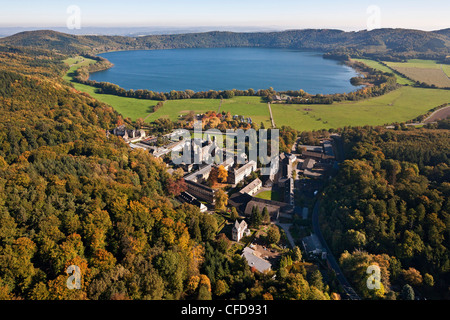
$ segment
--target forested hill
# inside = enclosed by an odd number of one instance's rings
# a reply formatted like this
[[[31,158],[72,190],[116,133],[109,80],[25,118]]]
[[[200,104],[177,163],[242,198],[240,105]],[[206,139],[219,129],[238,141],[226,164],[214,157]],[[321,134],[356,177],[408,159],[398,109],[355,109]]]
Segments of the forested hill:
[[[359,293],[366,298],[383,297],[390,300],[394,297],[405,299],[405,292],[413,290],[421,296],[430,299],[449,299],[450,268],[449,241],[450,219],[450,141],[449,120],[439,122],[436,129],[425,128],[410,130],[388,130],[381,128],[348,128],[342,131],[347,158],[340,166],[339,172],[326,189],[322,204],[321,222],[322,230],[332,251],[338,256],[343,271]],[[368,290],[365,274],[368,266],[373,263],[380,265],[382,286],[378,291]]]
[[[194,242],[187,231],[185,218],[190,219],[200,213],[184,208],[183,215],[177,214],[169,199],[171,186],[178,185],[166,171],[163,164],[143,152],[133,151],[119,138],[106,135],[106,131],[121,121],[119,115],[111,108],[65,85],[59,77],[63,69],[60,55],[40,50],[5,49],[0,47],[0,168],[0,299],[109,299],[115,295],[120,298],[147,298],[178,297],[184,292],[183,283],[188,278],[199,273],[198,266],[191,263],[190,253]],[[66,286],[66,268],[73,264],[79,266],[82,274],[82,289],[70,291]],[[163,273],[167,266],[161,256],[172,258],[169,264],[183,266],[174,268],[178,278],[170,284]],[[153,256],[159,263],[149,263]],[[206,224],[199,222],[201,229]]]
[[[329,51],[341,50],[345,49],[351,52],[359,52],[363,54],[388,55],[395,57],[444,57],[450,53],[450,38],[449,29],[431,32],[406,29],[378,29],[370,31],[348,32],[326,29],[306,29],[304,30],[291,30],[279,32],[236,33],[232,32],[214,32],[168,35],[155,35],[139,37],[109,36],[76,36],[47,30],[24,32],[1,39],[0,44],[24,47],[36,47],[59,51],[66,54],[83,53],[95,53],[114,50],[147,49],[160,49],[208,47],[269,47]]]

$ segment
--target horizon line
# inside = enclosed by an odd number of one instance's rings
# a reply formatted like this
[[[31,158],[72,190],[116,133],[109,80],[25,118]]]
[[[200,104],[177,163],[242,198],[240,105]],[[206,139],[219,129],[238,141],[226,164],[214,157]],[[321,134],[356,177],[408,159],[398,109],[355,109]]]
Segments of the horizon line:
[[[30,31],[52,31],[64,33],[82,33],[84,29],[145,29],[143,28],[149,29],[153,28],[160,29],[176,29],[180,30],[197,29],[211,29],[207,31],[198,31],[193,33],[201,32],[202,33],[218,31],[216,32],[237,32],[235,33],[244,32],[254,33],[261,32],[279,32],[299,30],[335,30],[345,32],[356,32],[369,31],[366,29],[350,29],[346,30],[338,27],[292,27],[270,26],[263,27],[259,26],[160,26],[156,25],[152,26],[86,26],[79,29],[70,29],[64,26],[0,26],[0,29],[34,29],[32,30],[27,30],[19,31],[18,33]],[[428,32],[435,32],[450,29],[450,27],[429,30],[423,29],[404,27],[383,27],[370,30],[396,29],[409,30]],[[261,31],[253,30],[255,31],[246,31],[226,30],[226,28],[239,29],[261,29]],[[62,32],[61,29],[66,29],[68,32]]]

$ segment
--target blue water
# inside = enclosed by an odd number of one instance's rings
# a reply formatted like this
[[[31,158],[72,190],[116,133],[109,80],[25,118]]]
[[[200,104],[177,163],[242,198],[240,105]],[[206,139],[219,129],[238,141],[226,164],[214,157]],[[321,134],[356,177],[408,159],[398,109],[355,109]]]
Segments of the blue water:
[[[169,92],[173,90],[189,90],[198,91],[236,89],[245,90],[251,88],[255,90],[273,88],[278,91],[302,89],[311,94],[323,93],[321,94],[341,93],[354,91],[359,88],[352,85],[349,80],[358,74],[355,70],[336,61],[322,58],[322,53],[300,51],[285,49],[251,48],[214,48],[202,49],[189,49],[158,50],[150,51],[126,51],[105,53],[100,55],[113,63],[114,67],[108,70],[92,74],[90,79],[102,82],[109,82],[114,83],[126,89],[147,89],[156,92]]]

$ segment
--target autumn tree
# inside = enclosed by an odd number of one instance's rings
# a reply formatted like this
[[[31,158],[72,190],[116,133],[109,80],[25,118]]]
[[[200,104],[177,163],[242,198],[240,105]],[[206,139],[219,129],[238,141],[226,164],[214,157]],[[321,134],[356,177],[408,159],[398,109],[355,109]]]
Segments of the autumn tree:
[[[228,172],[223,165],[219,165],[217,169],[218,170],[217,177],[220,182],[225,183],[227,180],[228,176]]]
[[[225,210],[228,203],[228,195],[224,190],[220,189],[218,190],[217,190],[214,196],[215,202],[215,210],[218,211],[223,211]]]

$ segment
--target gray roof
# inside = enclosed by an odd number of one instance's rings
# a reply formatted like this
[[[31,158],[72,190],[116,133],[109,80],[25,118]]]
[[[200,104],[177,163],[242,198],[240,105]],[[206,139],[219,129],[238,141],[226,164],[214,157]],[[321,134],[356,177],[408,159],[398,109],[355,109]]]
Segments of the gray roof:
[[[207,165],[201,169],[190,174],[184,177],[184,180],[187,181],[192,181],[196,182],[200,179],[203,179],[203,175],[204,176],[209,173],[212,169],[212,165]]]
[[[317,162],[317,161],[311,158],[306,159],[303,163],[302,168],[305,169],[312,169]]]
[[[324,141],[323,144],[324,153],[329,156],[334,156],[334,154],[331,141]]]
[[[319,240],[317,236],[318,235],[312,234],[311,235],[302,239],[302,242],[305,248],[305,249],[308,253],[312,252],[317,251],[323,252],[324,250]]]
[[[248,193],[254,190],[256,187],[261,186],[262,186],[262,183],[260,179],[258,178],[257,178],[254,180],[245,187],[239,192],[244,193]]]
[[[235,174],[238,175],[246,170],[250,167],[256,166],[257,165],[255,161],[254,160],[250,160],[249,162],[245,164],[241,167],[237,169],[234,170]]]
[[[246,259],[249,266],[251,267],[255,267],[259,272],[263,272],[271,269],[271,263],[254,255],[254,250],[248,247],[244,248],[242,256]]]
[[[243,219],[240,223],[236,220],[234,227],[237,231],[240,231],[244,229],[244,231],[247,227],[247,223]]]

